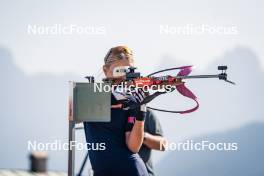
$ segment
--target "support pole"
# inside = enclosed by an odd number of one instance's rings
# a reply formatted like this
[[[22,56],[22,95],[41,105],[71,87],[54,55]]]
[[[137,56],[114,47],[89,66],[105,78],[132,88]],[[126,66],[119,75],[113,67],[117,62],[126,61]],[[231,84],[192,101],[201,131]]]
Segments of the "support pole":
[[[68,159],[68,176],[74,176],[75,164],[74,165],[75,161],[75,145],[70,145],[74,143],[71,141],[75,141],[75,122],[73,121],[69,121],[69,138],[68,143],[69,141]]]

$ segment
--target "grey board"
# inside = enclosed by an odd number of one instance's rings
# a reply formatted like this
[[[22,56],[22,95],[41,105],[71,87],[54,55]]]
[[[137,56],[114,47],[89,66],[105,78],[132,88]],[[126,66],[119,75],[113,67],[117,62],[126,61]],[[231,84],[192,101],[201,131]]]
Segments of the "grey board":
[[[102,92],[96,91],[94,91],[94,84],[100,84],[103,86],[109,86],[109,84],[103,83],[81,83],[75,82],[73,88],[73,117],[74,121],[79,122],[110,122],[111,104],[111,91],[107,92],[103,91]]]

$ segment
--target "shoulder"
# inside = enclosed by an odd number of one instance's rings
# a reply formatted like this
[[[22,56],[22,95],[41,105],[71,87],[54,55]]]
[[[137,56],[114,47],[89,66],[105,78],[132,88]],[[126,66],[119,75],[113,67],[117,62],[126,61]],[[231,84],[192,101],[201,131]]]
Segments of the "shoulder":
[[[146,131],[154,135],[158,135],[163,136],[163,131],[159,120],[153,111],[148,109],[147,111],[146,124],[145,122],[146,127]]]
[[[147,114],[146,115],[148,120],[153,121],[158,121],[158,119],[156,115],[153,111],[154,110],[147,109]]]

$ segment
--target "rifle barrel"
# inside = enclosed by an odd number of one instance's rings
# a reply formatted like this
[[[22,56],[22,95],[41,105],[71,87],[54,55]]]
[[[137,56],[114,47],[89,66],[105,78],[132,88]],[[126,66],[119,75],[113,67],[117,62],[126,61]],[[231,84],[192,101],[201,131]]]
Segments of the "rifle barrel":
[[[219,78],[219,74],[214,74],[216,75],[196,75],[182,76],[175,76],[175,78],[184,79],[188,79],[203,78]]]

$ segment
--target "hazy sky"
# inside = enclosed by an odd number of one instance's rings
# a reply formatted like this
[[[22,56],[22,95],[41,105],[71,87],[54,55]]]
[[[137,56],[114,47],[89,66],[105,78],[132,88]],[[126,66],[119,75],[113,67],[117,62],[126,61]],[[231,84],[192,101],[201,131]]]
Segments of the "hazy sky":
[[[136,61],[142,71],[146,73],[154,70],[156,66],[160,64],[162,57],[167,56],[175,57],[181,64],[194,64],[199,68],[203,68],[212,60],[218,57],[226,50],[239,45],[251,47],[257,54],[261,60],[262,69],[264,65],[264,52],[263,48],[264,38],[262,34],[264,27],[261,19],[264,15],[263,8],[263,1],[252,1],[247,0],[241,1],[230,1],[226,0],[218,1],[211,1],[207,0],[199,1],[127,1],[127,2],[119,0],[111,1],[105,1],[101,0],[95,1],[61,1],[57,0],[41,1],[30,0],[26,1],[14,1],[10,0],[6,1],[1,0],[0,10],[1,14],[0,19],[0,46],[5,47],[11,51],[17,65],[23,69],[27,74],[32,74],[40,72],[53,72],[58,73],[71,71],[80,74],[94,74],[101,67],[103,58],[109,48],[116,45],[124,44],[129,46],[133,49],[137,59]],[[94,27],[96,29],[100,28],[104,30],[104,34],[87,34],[80,35],[75,33],[71,35],[33,35],[28,34],[28,25],[51,26],[57,24],[65,26],[73,25]],[[202,26],[208,26],[212,28],[221,27],[226,29],[235,28],[236,33],[229,34],[204,32],[199,34],[195,33],[188,35],[181,33],[172,33],[168,34],[160,33],[160,26],[166,26],[167,24],[171,30],[189,25],[196,29]]]
[[[82,75],[94,75],[103,64],[103,58],[110,47],[118,45],[127,45],[133,49],[136,57],[136,63],[144,73],[152,72],[160,66],[169,65],[162,62],[166,58],[171,58],[171,64],[193,64],[200,70],[211,64],[218,58],[229,58],[237,57],[234,63],[239,63],[239,54],[246,55],[246,62],[241,58],[241,69],[229,69],[238,75],[232,79],[241,81],[236,88],[221,84],[221,90],[215,82],[211,82],[208,88],[199,83],[192,88],[201,99],[201,108],[196,112],[187,116],[189,118],[174,118],[173,114],[166,114],[166,118],[159,114],[162,123],[165,127],[165,134],[169,134],[168,138],[178,140],[191,136],[228,129],[253,121],[263,119],[263,113],[260,107],[262,100],[261,88],[263,82],[258,79],[252,80],[249,84],[242,78],[252,76],[244,72],[251,63],[248,58],[260,59],[256,67],[254,59],[255,77],[262,78],[262,73],[257,66],[264,68],[264,53],[263,46],[264,40],[263,9],[264,1],[258,0],[224,0],[218,1],[214,0],[156,1],[147,0],[143,1],[136,0],[126,1],[117,0],[109,1],[99,0],[95,1],[81,0],[70,1],[50,0],[43,1],[37,0],[0,0],[0,48],[6,48],[11,53],[16,65],[26,73],[35,76],[25,78],[39,80],[39,76],[33,75],[41,72],[54,73],[60,73],[71,72]],[[57,24],[66,27],[73,25],[83,27],[87,26],[103,33],[60,35],[39,35],[28,34],[28,26],[47,27],[52,27]],[[187,34],[187,27],[196,30],[205,26],[211,29],[224,28],[227,32],[214,33],[206,31],[199,33]],[[235,51],[225,54],[227,50],[232,50],[238,46],[248,48],[255,54],[248,54],[248,49],[239,52]],[[230,97],[226,111],[219,112],[218,107],[228,99],[224,96]],[[170,30],[169,34],[160,33],[161,26],[164,27],[168,26]],[[41,103],[35,105],[42,110]],[[34,113],[39,114],[38,109],[35,109]],[[61,124],[59,117],[56,124]],[[212,92],[217,89],[220,94]],[[39,117],[39,119],[46,120],[50,124],[47,119]],[[179,33],[173,33],[176,28]],[[54,74],[48,74],[55,79]],[[39,82],[33,84],[39,87]],[[63,98],[57,101],[65,102]],[[182,100],[176,102],[182,105]],[[64,134],[64,130],[57,130]],[[207,95],[206,89],[211,94]],[[38,89],[45,89],[45,86]],[[65,110],[61,114],[66,113],[66,108]],[[173,104],[173,108],[178,106]],[[23,126],[18,123],[18,127]],[[248,95],[249,90],[252,94]],[[215,115],[211,118],[210,114]]]

